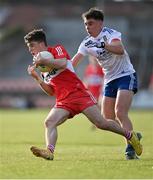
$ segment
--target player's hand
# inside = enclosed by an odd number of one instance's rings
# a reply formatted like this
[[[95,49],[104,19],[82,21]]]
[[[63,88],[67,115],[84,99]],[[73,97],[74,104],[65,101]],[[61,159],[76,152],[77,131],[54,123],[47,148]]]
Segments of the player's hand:
[[[30,75],[34,78],[37,79],[39,76],[35,70],[36,66],[35,68],[35,65],[29,65],[27,70],[29,75]]]
[[[42,59],[42,56],[41,58],[40,53],[37,54],[37,55],[33,57],[33,65],[37,68],[42,62],[41,63]]]

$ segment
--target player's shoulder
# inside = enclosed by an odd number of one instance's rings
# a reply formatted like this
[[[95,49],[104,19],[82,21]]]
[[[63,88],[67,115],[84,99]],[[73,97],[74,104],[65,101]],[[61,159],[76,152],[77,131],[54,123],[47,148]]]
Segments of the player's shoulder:
[[[63,45],[61,44],[57,44],[53,46],[54,49],[59,48],[65,49]]]
[[[103,38],[108,39],[117,38],[121,38],[121,32],[117,31],[117,30],[106,27],[103,27],[102,32],[102,34]]]
[[[55,49],[59,47],[59,48],[63,48],[65,47],[61,44],[57,44],[53,46],[48,46],[48,49],[51,50]]]
[[[120,33],[120,32],[114,29],[107,27],[103,27],[102,32],[103,33],[108,35],[117,34],[115,33]]]
[[[102,31],[103,33],[106,32],[110,33],[110,34],[114,32],[117,32],[117,30],[107,27],[103,27]]]
[[[64,47],[64,46],[60,44],[57,44],[51,47],[48,47],[48,50],[53,54],[56,59],[61,58],[71,59],[70,58],[69,53],[67,51]]]
[[[66,51],[66,50],[62,44],[57,44],[53,46],[49,46],[48,49],[48,51],[53,52],[57,52],[55,51],[59,52],[62,51]]]

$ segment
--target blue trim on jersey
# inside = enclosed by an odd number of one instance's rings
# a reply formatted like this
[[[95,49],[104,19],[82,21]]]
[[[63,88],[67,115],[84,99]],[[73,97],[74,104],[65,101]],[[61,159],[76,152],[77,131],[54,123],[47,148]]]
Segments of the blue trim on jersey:
[[[133,74],[126,76],[121,77],[114,80],[106,84],[104,88],[104,96],[115,98],[116,98],[118,90],[129,90],[134,92],[134,94],[136,93],[138,89],[137,86],[137,78],[136,73],[133,73]]]
[[[102,31],[103,32],[108,32],[110,34],[114,32],[113,30],[107,27],[104,27]]]

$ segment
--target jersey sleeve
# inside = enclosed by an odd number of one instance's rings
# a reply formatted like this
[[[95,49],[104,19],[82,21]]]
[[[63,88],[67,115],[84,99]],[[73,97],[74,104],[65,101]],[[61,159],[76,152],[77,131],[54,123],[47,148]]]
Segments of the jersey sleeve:
[[[87,55],[87,51],[85,46],[84,43],[85,42],[82,42],[79,47],[78,50],[77,54],[78,53],[79,53],[85,56]]]
[[[54,47],[52,51],[55,59],[60,59],[65,58],[69,60],[70,60],[70,57],[68,53],[62,45],[58,45]]]
[[[108,43],[112,43],[110,42],[114,39],[117,39],[121,41],[121,33],[117,31],[113,31],[110,36]]]

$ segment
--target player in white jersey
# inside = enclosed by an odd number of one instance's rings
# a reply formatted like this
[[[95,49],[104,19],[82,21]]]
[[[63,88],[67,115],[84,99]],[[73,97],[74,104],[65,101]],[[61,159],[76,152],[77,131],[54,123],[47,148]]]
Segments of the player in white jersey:
[[[46,36],[42,29],[35,29],[27,34],[24,38],[26,44],[31,54],[35,60],[33,64],[28,66],[28,72],[36,81],[42,89],[45,92],[49,95],[56,96],[56,103],[54,107],[50,111],[48,115],[45,120],[45,130],[46,148],[42,149],[38,147],[32,146],[31,149],[32,153],[36,156],[44,158],[44,159],[53,160],[54,156],[54,152],[58,136],[57,130],[57,126],[65,122],[69,118],[71,118],[77,114],[82,113],[95,125],[99,128],[105,130],[111,131],[126,137],[127,141],[132,144],[138,155],[141,155],[142,151],[142,146],[135,132],[129,131],[122,128],[116,123],[112,120],[106,120],[102,117],[98,107],[97,107],[93,97],[88,91],[85,87],[80,79],[76,75],[73,69],[68,53],[62,45],[57,45],[51,47],[47,45]],[[54,59],[43,59],[39,53],[43,51],[48,51],[53,55]],[[48,66],[48,72],[39,74],[35,68],[41,65]]]
[[[121,37],[121,33],[113,29],[108,28],[103,26],[104,15],[102,11],[96,8],[92,8],[88,10],[90,11],[84,12],[82,16],[86,30],[89,35],[84,39],[80,45],[77,53],[72,59],[73,65],[75,66],[82,60],[84,56],[89,55],[94,56],[102,67],[104,72],[104,93],[102,103],[102,112],[104,117],[114,119],[116,118],[119,122],[121,126],[128,130],[132,130],[133,128],[132,123],[128,116],[128,112],[132,101],[133,96],[137,91],[137,79],[135,71],[132,64],[131,65],[130,59],[122,43]],[[137,159],[135,152],[131,145],[127,143],[127,148],[126,146],[125,154],[127,159]],[[141,134],[138,134],[139,138],[141,138]]]

